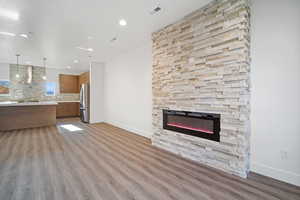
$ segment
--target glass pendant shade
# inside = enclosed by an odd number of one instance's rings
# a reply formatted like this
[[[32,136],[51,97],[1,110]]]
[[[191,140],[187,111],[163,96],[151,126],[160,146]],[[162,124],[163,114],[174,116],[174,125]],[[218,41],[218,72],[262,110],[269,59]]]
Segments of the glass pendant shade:
[[[17,71],[16,78],[20,78],[19,69],[19,58],[20,54],[16,54],[17,60]]]

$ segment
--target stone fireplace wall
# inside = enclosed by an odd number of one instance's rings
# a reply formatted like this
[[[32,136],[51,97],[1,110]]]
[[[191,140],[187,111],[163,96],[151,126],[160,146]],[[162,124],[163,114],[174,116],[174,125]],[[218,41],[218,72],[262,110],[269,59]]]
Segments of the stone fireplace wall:
[[[250,28],[250,9],[248,0],[215,0],[206,6],[187,16],[181,20],[162,29],[152,34],[153,44],[153,78],[152,82],[153,92],[153,119],[154,135],[152,139],[152,144],[187,158],[225,171],[245,178],[249,170],[250,126]],[[163,129],[162,109],[179,110],[214,113],[221,114],[221,123],[220,142],[211,141],[170,131]]]

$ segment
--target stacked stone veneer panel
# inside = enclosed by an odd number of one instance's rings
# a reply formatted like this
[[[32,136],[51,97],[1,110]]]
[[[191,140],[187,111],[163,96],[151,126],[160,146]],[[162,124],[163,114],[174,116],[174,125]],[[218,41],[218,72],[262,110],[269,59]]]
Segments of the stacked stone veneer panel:
[[[0,96],[0,101],[17,100],[28,100],[51,101],[75,101],[79,100],[79,94],[62,94],[57,91],[55,96],[46,96],[46,82],[42,77],[47,74],[45,68],[43,67],[31,66],[19,65],[19,67],[14,64],[10,64],[10,96]],[[29,83],[27,82],[28,78],[28,67],[32,67],[32,81]],[[19,74],[19,78],[16,77],[16,74]],[[58,80],[55,82],[58,84]]]
[[[250,114],[250,91],[249,87],[250,71],[250,30],[250,15],[248,0],[217,0],[204,7],[181,20],[153,34],[153,115],[154,135],[152,139],[153,145],[162,148],[190,159],[194,160],[239,176],[246,177],[249,170]],[[167,109],[214,113],[221,113],[221,139],[219,143],[162,129],[162,109]]]
[[[46,74],[45,68],[43,67],[37,67],[21,65],[17,66],[18,65],[11,64],[10,67],[10,91],[11,99],[16,100],[38,100],[42,98],[44,96],[45,92],[45,85],[46,81],[41,78]],[[29,84],[28,82],[28,68],[31,67],[32,69],[32,80]],[[19,78],[16,77],[16,74],[19,74]]]

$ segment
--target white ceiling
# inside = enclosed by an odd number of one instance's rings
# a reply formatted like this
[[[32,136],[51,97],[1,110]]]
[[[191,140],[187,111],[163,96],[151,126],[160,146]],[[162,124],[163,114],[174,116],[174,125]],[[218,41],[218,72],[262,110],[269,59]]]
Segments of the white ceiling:
[[[21,53],[20,62],[23,64],[28,61],[33,65],[42,65],[42,57],[48,57],[47,65],[51,67],[61,67],[72,66],[72,68],[88,68],[89,57],[87,52],[75,48],[79,46],[93,48],[92,61],[104,62],[129,49],[138,46],[146,40],[150,38],[151,33],[177,20],[195,10],[207,4],[210,0],[105,0],[4,0],[0,0],[0,8],[15,11],[19,13],[20,17],[19,21],[14,21],[0,17],[0,31],[10,32],[18,34],[32,32],[30,39],[26,39],[19,37],[10,37],[0,35],[0,62],[9,63],[15,63],[16,59],[15,54]],[[150,15],[149,12],[158,5],[161,7],[162,11],[155,15]],[[128,24],[126,27],[119,26],[118,21],[122,18],[126,19]],[[111,39],[117,36],[118,40],[114,42],[110,42]],[[81,62],[77,64],[72,63],[76,59]],[[87,39],[90,35],[93,39]]]

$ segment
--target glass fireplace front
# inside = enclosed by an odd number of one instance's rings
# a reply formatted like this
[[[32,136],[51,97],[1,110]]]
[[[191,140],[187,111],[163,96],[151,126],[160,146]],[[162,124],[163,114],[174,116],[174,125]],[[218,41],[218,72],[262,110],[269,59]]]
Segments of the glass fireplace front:
[[[170,130],[185,134],[203,138],[219,142],[220,140],[220,115],[218,114],[205,113],[193,112],[181,111],[167,110],[163,110],[163,129]]]

